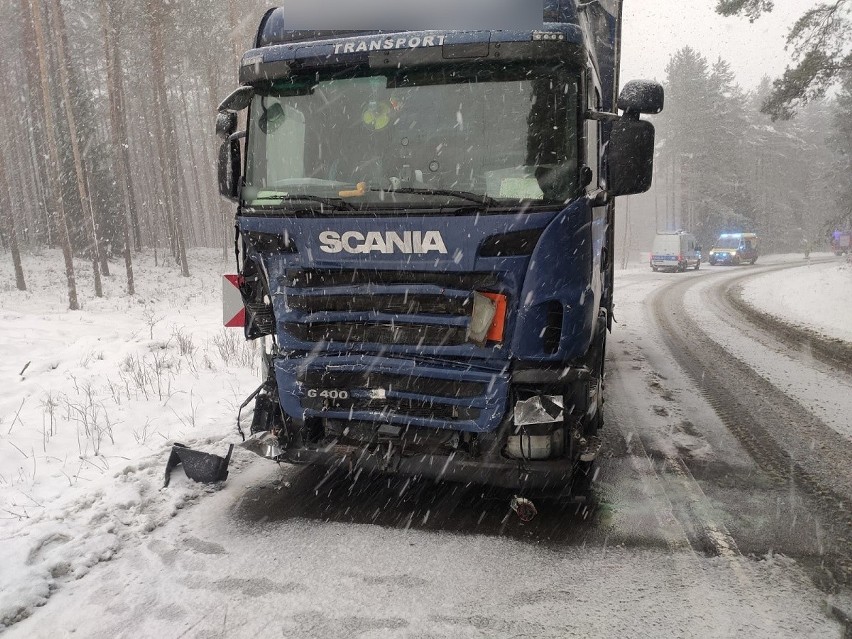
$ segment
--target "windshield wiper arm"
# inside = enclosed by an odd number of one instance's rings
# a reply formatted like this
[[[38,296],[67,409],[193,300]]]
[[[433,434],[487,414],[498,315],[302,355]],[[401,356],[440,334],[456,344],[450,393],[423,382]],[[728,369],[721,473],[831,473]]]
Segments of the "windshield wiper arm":
[[[264,195],[256,199],[263,200],[296,201],[304,201],[315,202],[332,209],[345,210],[358,210],[353,205],[341,199],[324,197],[307,194],[285,194],[281,193],[277,194]]]
[[[494,207],[501,206],[498,201],[488,196],[465,191],[446,189],[416,188],[403,187],[402,188],[390,189],[371,188],[370,191],[380,191],[392,194],[396,193],[409,194],[449,196],[470,201],[482,205]]]

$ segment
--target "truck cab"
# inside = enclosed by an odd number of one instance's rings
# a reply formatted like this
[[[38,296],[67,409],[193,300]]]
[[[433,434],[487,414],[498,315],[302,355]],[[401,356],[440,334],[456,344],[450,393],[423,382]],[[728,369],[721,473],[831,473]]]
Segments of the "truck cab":
[[[257,395],[251,435],[267,442],[266,455],[279,460],[513,487],[564,488],[578,465],[594,459],[601,414],[605,343],[613,312],[614,197],[649,189],[652,171],[653,127],[638,116],[662,110],[662,88],[650,82],[628,83],[616,105],[620,2],[546,1],[541,29],[530,31],[289,31],[286,7],[269,10],[260,23],[254,49],[244,55],[240,69],[241,87],[219,106],[220,192],[236,203],[237,279],[245,310],[245,338],[266,341],[268,373]],[[246,130],[237,132],[238,113],[245,112]]]

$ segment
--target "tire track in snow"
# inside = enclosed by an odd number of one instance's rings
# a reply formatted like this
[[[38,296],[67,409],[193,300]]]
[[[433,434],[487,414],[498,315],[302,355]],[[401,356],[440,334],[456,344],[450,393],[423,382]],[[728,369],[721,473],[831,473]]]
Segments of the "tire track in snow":
[[[621,431],[627,441],[627,449],[633,469],[639,476],[643,491],[655,508],[655,515],[661,532],[671,551],[673,563],[678,571],[697,581],[702,569],[698,559],[699,553],[721,557],[742,587],[743,597],[750,599],[751,608],[760,619],[763,627],[774,627],[773,619],[761,601],[749,595],[757,590],[754,582],[743,565],[744,560],[734,539],[724,524],[713,517],[708,506],[710,501],[681,457],[667,452],[660,453],[662,464],[658,471],[658,453],[649,453],[639,436]],[[697,606],[705,605],[707,601],[698,601],[691,588],[685,595]],[[623,415],[614,416],[613,423],[629,425],[632,420]],[[616,365],[614,383],[620,384],[621,369]],[[656,438],[649,429],[642,436]],[[666,447],[661,445],[654,448],[664,451]]]
[[[852,583],[852,543],[849,538],[852,527],[852,479],[848,475],[851,445],[808,411],[714,341],[686,311],[684,297],[690,288],[701,283],[698,278],[678,282],[657,292],[651,300],[651,309],[665,343],[678,363],[694,382],[725,425],[767,475],[780,485],[797,485],[816,499],[824,514],[823,523],[831,534],[833,543],[825,551],[832,579],[842,584]],[[813,446],[814,438],[828,440],[817,447]]]

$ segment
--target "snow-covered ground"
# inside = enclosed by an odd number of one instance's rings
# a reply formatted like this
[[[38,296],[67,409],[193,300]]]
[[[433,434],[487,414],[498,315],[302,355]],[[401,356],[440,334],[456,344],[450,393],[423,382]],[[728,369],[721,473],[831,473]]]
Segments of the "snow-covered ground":
[[[0,628],[32,613],[34,607],[44,604],[60,581],[79,578],[99,562],[110,559],[128,539],[161,525],[188,503],[209,489],[183,481],[170,491],[161,491],[165,459],[172,443],[176,441],[224,454],[227,440],[233,440],[236,408],[257,383],[254,352],[238,332],[221,328],[221,273],[229,267],[215,251],[196,251],[190,256],[192,276],[184,279],[173,265],[154,264],[154,254],[136,256],[136,296],[126,296],[123,263],[112,263],[113,275],[104,279],[105,297],[94,298],[90,266],[81,260],[75,263],[82,311],[68,312],[63,262],[58,251],[23,256],[28,292],[15,290],[9,259],[0,264],[0,533],[5,557],[0,572]]]
[[[765,549],[752,559],[730,553],[710,558],[692,549],[676,515],[679,501],[707,500],[688,477],[673,484],[638,442],[673,441],[672,456],[682,449],[707,462],[722,458],[751,475],[752,463],[724,431],[667,436],[676,402],[694,422],[706,426],[715,417],[685,376],[679,373],[644,319],[644,300],[658,285],[655,278],[622,281],[619,286],[620,322],[613,337],[617,393],[608,402],[613,448],[602,468],[600,490],[607,500],[603,518],[573,544],[542,542],[531,525],[513,536],[478,531],[481,520],[495,518],[500,532],[507,521],[502,507],[477,503],[472,525],[456,535],[452,519],[470,515],[451,511],[446,521],[426,529],[434,503],[403,525],[373,525],[380,512],[402,510],[394,495],[354,521],[321,506],[305,514],[293,501],[315,493],[310,472],[285,464],[280,468],[237,448],[227,483],[214,487],[193,484],[177,470],[168,489],[162,489],[164,464],[173,441],[221,454],[235,441],[235,408],[258,382],[254,353],[237,332],[220,328],[220,273],[233,267],[217,253],[200,251],[191,255],[192,278],[182,279],[173,267],[154,266],[152,254],[137,257],[137,297],[124,296],[121,263],[114,264],[105,299],[93,299],[88,265],[77,264],[83,311],[67,312],[61,256],[54,252],[24,256],[30,293],[14,291],[9,260],[0,261],[0,534],[4,552],[0,573],[0,631],[11,637],[237,637],[276,634],[291,637],[504,637],[527,636],[786,637],[838,635],[840,626],[823,612],[824,598],[795,562]],[[552,516],[554,531],[572,526]]]
[[[852,263],[841,257],[837,257],[830,261],[809,263],[806,267],[766,274],[748,281],[743,287],[743,299],[758,309],[784,321],[814,330],[827,336],[852,343]]]
[[[779,346],[771,339],[745,325],[732,322],[732,318],[721,312],[708,308],[709,293],[720,281],[738,278],[742,271],[727,268],[711,277],[705,277],[686,293],[687,311],[701,326],[704,331],[734,357],[744,362],[768,381],[794,399],[842,436],[852,442],[852,425],[848,417],[852,412],[852,388],[848,379],[837,375],[835,370],[814,365],[802,365],[802,354]],[[752,291],[756,282],[762,282],[762,299],[782,296],[787,281],[817,286],[822,273],[832,273],[843,266],[822,263],[805,265],[801,268],[785,269],[747,280],[744,288]],[[798,324],[816,330],[819,325],[815,319],[809,318],[800,302],[790,300],[790,306],[779,306],[777,316],[786,322],[795,322],[793,314],[800,312]],[[749,293],[743,293],[743,299],[752,304]],[[790,260],[778,258],[776,263],[783,264]],[[847,275],[852,278],[852,270]]]

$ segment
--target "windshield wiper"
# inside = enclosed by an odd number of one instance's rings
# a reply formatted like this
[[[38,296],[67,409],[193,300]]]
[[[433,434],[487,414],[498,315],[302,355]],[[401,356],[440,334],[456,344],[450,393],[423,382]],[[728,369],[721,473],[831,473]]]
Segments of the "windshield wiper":
[[[302,201],[315,202],[331,209],[352,211],[357,210],[355,206],[341,199],[318,196],[307,194],[293,194],[275,193],[256,198],[256,200],[260,200],[297,201]]]
[[[416,188],[405,187],[393,189],[370,188],[370,191],[378,191],[392,194],[399,193],[405,194],[426,195],[448,196],[466,200],[490,207],[496,207],[501,206],[497,200],[488,196],[465,191],[446,189]]]

